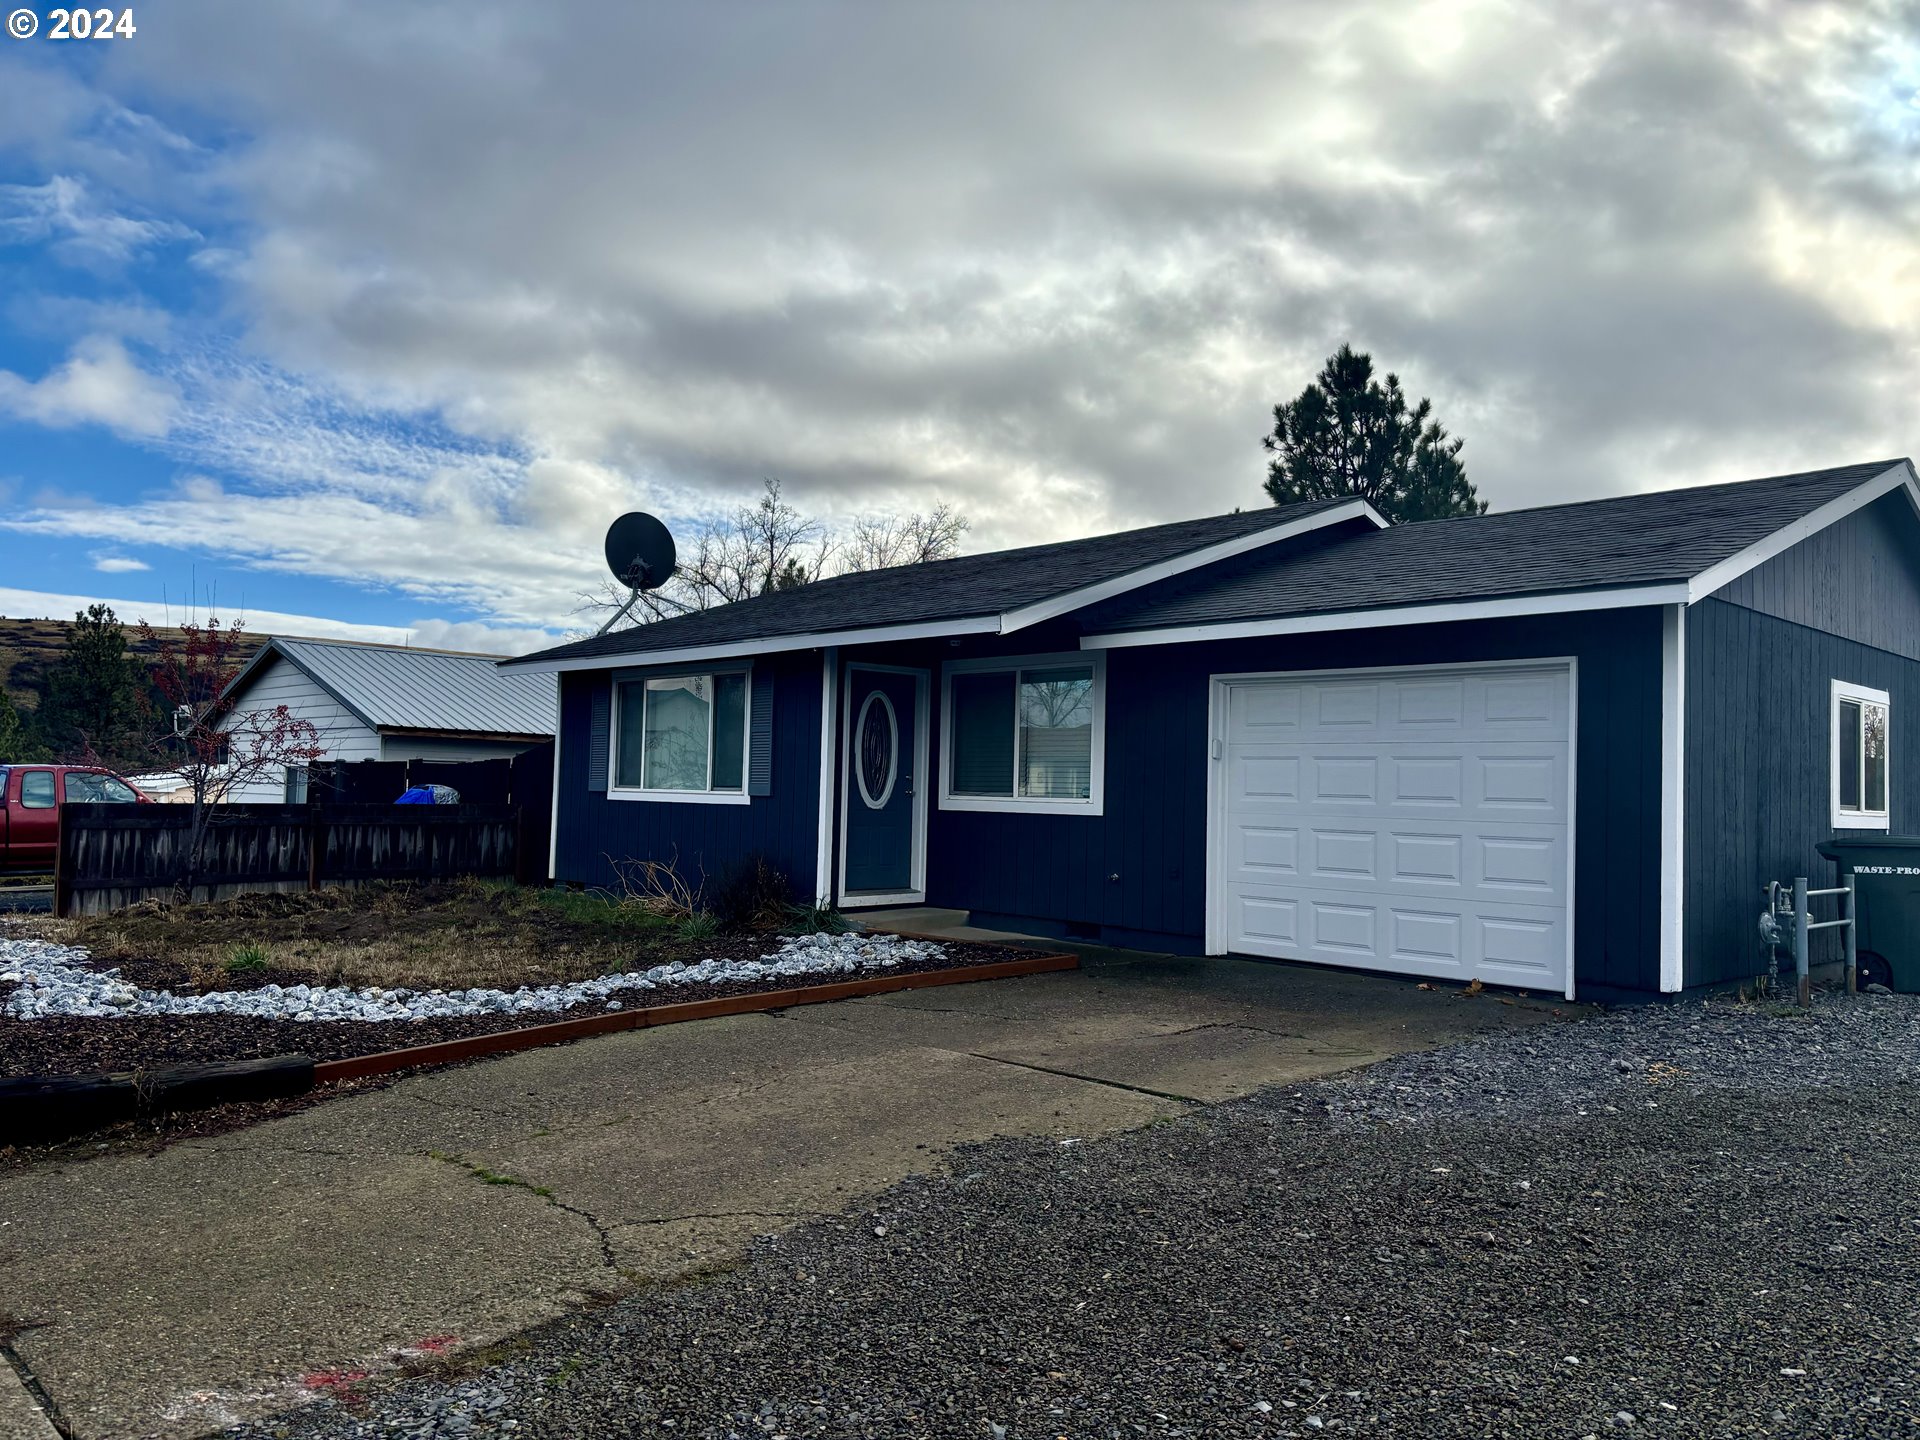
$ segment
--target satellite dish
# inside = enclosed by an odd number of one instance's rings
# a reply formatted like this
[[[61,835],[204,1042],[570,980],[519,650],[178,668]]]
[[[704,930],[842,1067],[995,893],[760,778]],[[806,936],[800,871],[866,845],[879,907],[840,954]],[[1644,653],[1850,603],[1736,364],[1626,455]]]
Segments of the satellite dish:
[[[674,572],[677,558],[675,544],[666,526],[653,515],[642,512],[630,512],[617,518],[607,532],[605,549],[608,566],[619,583],[632,590],[656,589],[667,582]]]

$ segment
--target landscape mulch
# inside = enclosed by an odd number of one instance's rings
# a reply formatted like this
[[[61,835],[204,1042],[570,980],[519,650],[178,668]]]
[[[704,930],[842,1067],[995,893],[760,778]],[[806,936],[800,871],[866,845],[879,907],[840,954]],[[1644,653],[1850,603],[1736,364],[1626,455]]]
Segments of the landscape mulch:
[[[398,1021],[273,1021],[241,1016],[79,1017],[26,1020],[0,1019],[0,1078],[130,1071],[161,1066],[305,1053],[318,1061],[334,1060],[549,1023],[599,1013],[595,1005],[579,1005],[567,1011]],[[627,1006],[671,1004],[884,975],[959,968],[1031,957],[1033,950],[968,942],[945,942],[946,956],[848,975],[788,976],[755,982],[677,984],[625,995]],[[756,959],[777,949],[777,940],[748,936],[718,938],[698,944],[699,958]],[[120,964],[123,979],[151,988],[169,987],[175,982],[163,960]],[[268,983],[271,971],[237,978],[232,988]],[[298,983],[283,976],[278,983]]]

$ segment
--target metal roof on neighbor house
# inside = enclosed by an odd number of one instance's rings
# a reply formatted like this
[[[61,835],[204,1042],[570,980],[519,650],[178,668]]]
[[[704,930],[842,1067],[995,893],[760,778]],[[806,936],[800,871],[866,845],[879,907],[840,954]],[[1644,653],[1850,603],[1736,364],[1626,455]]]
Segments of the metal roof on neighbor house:
[[[548,649],[508,661],[508,665],[699,648],[774,638],[997,615],[1122,577],[1133,572],[1354,503],[1344,497],[1187,521],[1088,538],[846,575]]]
[[[1688,581],[1867,484],[1910,463],[1896,459],[1746,481],[1397,526],[1349,535],[1286,557],[1270,558],[1259,552],[1114,598],[1080,613],[1083,629],[1097,634],[1577,591],[1591,591]]]
[[[237,696],[273,657],[295,666],[366,724],[373,728],[481,735],[548,736],[555,730],[554,686],[545,676],[500,669],[498,656],[355,643],[273,637],[226,692]]]

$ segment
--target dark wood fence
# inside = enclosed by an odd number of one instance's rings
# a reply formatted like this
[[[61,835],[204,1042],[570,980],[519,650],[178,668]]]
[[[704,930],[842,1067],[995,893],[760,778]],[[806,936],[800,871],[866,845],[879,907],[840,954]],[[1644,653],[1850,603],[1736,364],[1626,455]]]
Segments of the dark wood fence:
[[[380,805],[228,805],[215,808],[191,900],[211,901],[250,891],[296,891],[382,880],[433,880],[463,876],[516,877],[527,845],[522,807],[502,805]],[[180,805],[67,804],[60,807],[60,836],[55,875],[55,914],[102,914],[154,897],[171,898],[189,838],[191,808]]]
[[[389,804],[414,785],[443,784],[458,790],[464,805],[507,805],[519,808],[524,815],[519,878],[524,884],[540,884],[547,880],[555,746],[550,740],[509,758],[474,761],[379,760],[316,762],[309,770],[308,803],[323,806]]]

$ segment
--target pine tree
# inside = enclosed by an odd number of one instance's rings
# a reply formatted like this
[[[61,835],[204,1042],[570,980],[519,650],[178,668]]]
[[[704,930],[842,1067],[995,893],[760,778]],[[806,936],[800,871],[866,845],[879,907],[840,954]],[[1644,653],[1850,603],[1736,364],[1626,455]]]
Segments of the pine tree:
[[[34,718],[35,740],[54,756],[64,759],[92,759],[122,767],[137,767],[147,755],[155,728],[152,705],[142,671],[128,654],[125,631],[110,607],[97,603],[75,617],[65,653],[42,677],[40,702]]]
[[[1344,497],[1364,498],[1390,523],[1482,514],[1487,508],[1468,481],[1459,454],[1465,443],[1431,419],[1432,403],[1425,397],[1410,409],[1397,375],[1387,374],[1384,388],[1374,379],[1371,357],[1344,344],[1294,401],[1274,407],[1274,429],[1263,442],[1271,456],[1265,489],[1275,504]]]
[[[4,689],[0,689],[0,764],[19,763],[43,758],[39,748],[30,738],[27,724]]]

